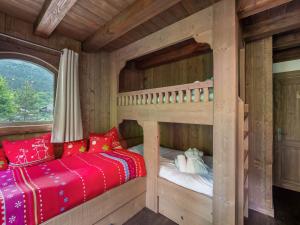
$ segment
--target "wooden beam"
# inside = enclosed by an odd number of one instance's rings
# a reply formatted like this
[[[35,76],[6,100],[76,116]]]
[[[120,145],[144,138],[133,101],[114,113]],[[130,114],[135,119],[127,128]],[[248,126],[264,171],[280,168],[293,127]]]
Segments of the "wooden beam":
[[[95,51],[103,47],[114,40],[115,40],[136,27],[145,22],[169,8],[181,1],[179,0],[163,0],[165,1],[157,0],[138,0],[107,23],[98,29],[93,35],[89,37],[84,41],[83,46],[84,51]]]
[[[236,225],[236,164],[237,142],[237,111],[238,89],[238,31],[237,27],[236,6],[235,1],[231,0],[223,0],[213,5],[214,12],[213,13],[213,42],[214,90],[215,93],[213,114],[214,118],[213,141],[213,147],[214,155],[213,159],[214,177],[213,212],[213,225]],[[224,151],[226,148],[226,154]]]
[[[44,37],[49,37],[59,24],[68,12],[77,1],[78,0],[46,0],[46,1],[36,23],[35,30],[35,34]]]
[[[292,48],[279,51],[274,51],[273,62],[280,62],[287,61],[291,60],[300,59],[300,47],[294,47],[296,48]]]
[[[184,59],[191,57],[211,51],[211,49],[209,45],[208,44],[198,43],[192,39],[182,42],[181,43],[173,45],[167,48],[154,53],[148,55],[137,60],[136,61],[136,68],[141,69],[145,69],[161,65],[166,64]]]
[[[257,0],[253,1],[245,0],[241,0],[239,4],[238,15],[240,19],[248,17],[267,10],[281,5],[293,1],[291,0]]]
[[[255,40],[281,33],[300,28],[300,19],[299,21],[300,13],[300,8],[298,7],[289,7],[289,11],[285,13],[279,13],[275,16],[269,16],[267,19],[244,27],[243,34],[243,38],[248,41],[253,40]]]
[[[298,31],[282,35],[275,36],[273,39],[273,49],[277,51],[291,48],[298,47],[300,46],[300,30],[298,30]]]

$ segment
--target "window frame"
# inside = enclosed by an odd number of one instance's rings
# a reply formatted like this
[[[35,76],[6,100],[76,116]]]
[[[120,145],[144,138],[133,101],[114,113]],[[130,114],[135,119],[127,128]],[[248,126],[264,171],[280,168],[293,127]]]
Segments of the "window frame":
[[[53,121],[37,121],[35,122],[18,122],[4,123],[0,123],[0,136],[3,136],[17,134],[33,133],[42,132],[47,132],[52,130],[52,127]],[[58,73],[58,69],[54,66],[39,58],[34,56],[16,52],[0,52],[0,60],[3,59],[10,59],[21,60],[30,63],[32,63],[47,69],[48,70],[53,73],[54,77],[54,86],[53,89],[55,94],[56,92],[56,88]],[[55,95],[53,101],[53,106],[55,103]]]

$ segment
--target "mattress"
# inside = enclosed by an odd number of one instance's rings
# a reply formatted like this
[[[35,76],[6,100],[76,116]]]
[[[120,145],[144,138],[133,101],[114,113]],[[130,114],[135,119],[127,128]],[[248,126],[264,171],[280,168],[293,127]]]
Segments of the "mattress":
[[[174,161],[177,155],[183,154],[183,151],[171,149],[170,148],[160,147],[160,167],[159,176],[167,180],[185,188],[192,190],[196,192],[204,194],[211,197],[213,196],[213,176],[212,161],[212,157],[208,156],[203,157],[204,161],[208,166],[208,174],[204,175],[192,174],[180,172],[176,167]],[[139,154],[143,155],[143,145],[139,145],[128,149]]]
[[[0,171],[0,224],[16,224],[20,225],[25,224],[29,225],[40,224],[53,217],[87,201],[111,189],[137,177],[145,176],[146,172],[143,157],[126,150],[115,150],[117,151],[102,153],[85,153],[72,156],[47,162],[39,165],[8,170]]]

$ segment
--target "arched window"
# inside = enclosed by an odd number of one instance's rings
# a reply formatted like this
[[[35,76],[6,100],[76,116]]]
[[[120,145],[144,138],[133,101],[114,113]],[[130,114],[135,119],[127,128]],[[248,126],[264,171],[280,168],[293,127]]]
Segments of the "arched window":
[[[10,125],[40,123],[48,123],[52,122],[53,118],[54,94],[55,84],[55,74],[45,67],[35,63],[21,59],[0,58],[0,125]]]

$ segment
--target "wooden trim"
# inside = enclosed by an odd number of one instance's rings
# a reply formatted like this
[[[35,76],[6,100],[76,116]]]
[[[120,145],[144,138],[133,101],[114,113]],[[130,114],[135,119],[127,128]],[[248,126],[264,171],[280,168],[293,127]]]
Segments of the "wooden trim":
[[[109,191],[74,208],[49,220],[41,224],[44,225],[92,225],[94,224],[101,225],[105,222],[110,221],[123,221],[129,218],[135,214],[137,210],[145,206],[144,196],[146,189],[146,178],[137,178],[130,181]],[[129,209],[134,206],[133,205],[137,208],[134,209]],[[117,215],[117,219],[113,217]]]
[[[37,21],[36,24],[35,30],[35,34],[46,38],[49,37],[59,24],[68,12],[77,1],[78,0],[53,0],[49,1],[45,1],[42,11],[41,11]]]
[[[295,47],[299,47],[300,45],[300,32],[299,30],[297,31],[281,35],[274,36],[273,39],[273,49],[276,51],[293,48]]]
[[[0,136],[4,136],[20,134],[37,133],[50,132],[52,129],[52,124],[35,124],[37,125],[32,124],[30,125],[26,125],[8,126],[1,126],[0,124]]]
[[[275,63],[287,61],[292,60],[300,59],[300,46],[294,48],[286,49],[278,51],[274,51],[273,56],[273,62]]]
[[[238,11],[238,15],[240,19],[242,19],[259,13],[267,10],[287,3],[293,1],[291,0],[263,0],[265,1],[258,0],[254,1],[244,0],[240,0],[240,3]]]
[[[86,41],[84,41],[83,46],[84,51],[96,51],[120,37],[126,33],[157,15],[181,1],[179,0],[163,0],[165,1],[157,0],[139,0],[136,1],[126,9],[124,10],[118,15],[97,30],[92,36],[88,37]]]

